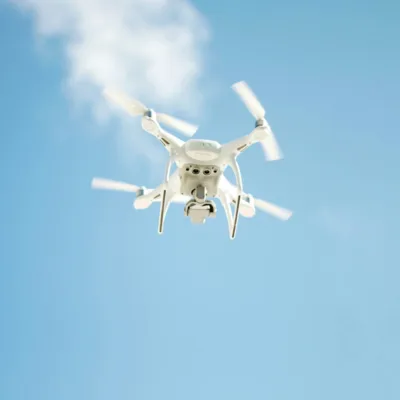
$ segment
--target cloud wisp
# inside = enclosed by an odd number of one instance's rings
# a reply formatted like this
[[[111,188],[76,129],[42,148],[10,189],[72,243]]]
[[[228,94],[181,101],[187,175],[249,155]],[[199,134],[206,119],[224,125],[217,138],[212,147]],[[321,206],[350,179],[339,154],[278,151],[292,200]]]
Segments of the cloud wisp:
[[[149,106],[167,108],[167,112],[186,112],[193,115],[201,102],[201,95],[199,89],[199,80],[203,69],[204,47],[209,37],[208,27],[204,18],[188,0],[59,0],[55,1],[37,0],[9,0],[23,12],[30,12],[34,19],[36,33],[41,37],[47,39],[60,38],[68,68],[65,82],[68,95],[77,104],[89,106],[99,121],[107,119],[110,110],[102,96],[103,87],[112,87],[117,88],[139,99]]]

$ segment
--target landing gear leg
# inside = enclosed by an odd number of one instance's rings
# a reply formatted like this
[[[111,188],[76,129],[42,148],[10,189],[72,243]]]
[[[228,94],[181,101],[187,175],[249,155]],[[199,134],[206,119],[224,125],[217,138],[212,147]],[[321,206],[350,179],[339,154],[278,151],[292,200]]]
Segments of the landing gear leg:
[[[233,158],[230,163],[230,165],[235,175],[238,188],[238,193],[236,201],[234,217],[230,235],[232,240],[235,238],[237,230],[238,219],[239,215],[239,209],[241,200],[241,196],[243,189],[243,184],[240,170],[236,158]]]
[[[224,210],[226,215],[228,224],[228,228],[231,239],[232,239],[233,221],[232,211],[231,209],[230,202],[225,193],[220,191],[219,195],[219,199]]]
[[[159,221],[158,228],[158,233],[161,234],[163,233],[165,217],[167,211],[172,198],[169,192],[168,191],[168,185],[171,167],[173,162],[172,158],[171,157],[168,161],[165,174],[165,184],[164,188],[162,192],[162,195],[160,207]]]
[[[236,235],[237,227],[239,212],[240,203],[241,199],[241,195],[239,194],[236,201],[235,213],[234,215],[233,224],[231,232],[231,237],[232,241],[234,239]]]

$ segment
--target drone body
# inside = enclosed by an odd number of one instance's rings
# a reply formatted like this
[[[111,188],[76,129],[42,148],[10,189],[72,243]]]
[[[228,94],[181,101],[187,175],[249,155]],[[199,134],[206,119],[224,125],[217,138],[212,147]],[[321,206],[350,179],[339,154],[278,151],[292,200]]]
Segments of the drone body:
[[[172,126],[188,135],[193,135],[198,128],[164,114],[157,114],[140,103],[114,91],[105,91],[106,96],[133,115],[142,115],[142,128],[160,141],[170,154],[166,168],[164,182],[154,189],[145,188],[95,177],[92,182],[92,188],[128,191],[136,193],[134,204],[135,209],[145,209],[155,202],[160,202],[160,211],[158,229],[159,234],[163,232],[165,216],[171,203],[178,203],[185,204],[185,215],[190,217],[193,223],[204,223],[208,217],[215,217],[217,210],[213,198],[219,199],[227,217],[229,230],[231,239],[235,239],[239,215],[249,218],[254,216],[257,208],[284,220],[291,216],[291,212],[267,202],[257,199],[243,191],[243,184],[239,166],[237,160],[238,155],[257,142],[261,144],[269,160],[277,160],[281,158],[280,151],[272,131],[264,117],[265,112],[253,94],[243,81],[233,86],[256,119],[256,124],[250,134],[225,144],[210,140],[201,140],[191,139],[185,142],[161,128],[159,121]],[[232,167],[236,180],[236,186],[229,182],[224,174],[227,167]],[[171,168],[174,163],[178,169],[171,175]],[[233,214],[231,205],[235,207]]]

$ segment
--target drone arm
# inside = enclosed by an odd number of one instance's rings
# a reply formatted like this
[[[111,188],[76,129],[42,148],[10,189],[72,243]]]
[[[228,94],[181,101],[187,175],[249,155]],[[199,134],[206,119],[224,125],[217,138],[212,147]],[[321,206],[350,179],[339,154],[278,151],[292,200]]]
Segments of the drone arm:
[[[134,208],[139,210],[149,208],[153,203],[157,203],[162,201],[162,194],[164,187],[164,183],[158,187],[152,190],[148,193],[143,195],[136,198],[133,204]],[[191,198],[191,196],[187,196],[175,193],[170,200],[170,204],[174,203],[179,204],[186,204]]]
[[[162,202],[163,192],[165,190],[173,196],[171,202],[175,202],[180,203],[184,202],[186,196],[179,195],[177,192],[177,184],[179,184],[179,179],[178,170],[170,176],[168,170],[170,170],[172,163],[170,159],[166,171],[166,176],[168,176],[167,182],[164,182],[155,188],[151,190],[149,190],[144,194],[136,198],[134,202],[134,207],[137,209],[144,209],[150,207],[152,203],[157,202]]]
[[[254,129],[250,134],[234,140],[223,145],[222,147],[222,151],[227,157],[231,156],[236,157],[251,146],[257,143],[261,142],[266,139],[267,135],[267,131],[263,126],[259,126]]]
[[[170,175],[171,168],[174,161],[172,157],[170,157],[167,164],[165,174],[165,178],[164,187],[162,191],[161,200],[159,219],[159,225],[158,230],[159,234],[163,233],[164,222],[167,211],[172,200],[174,196],[174,192],[170,189],[168,184]]]
[[[236,183],[238,188],[238,192],[235,206],[235,210],[234,214],[233,221],[231,228],[231,239],[234,239],[236,234],[240,206],[241,200],[241,196],[243,189],[243,183],[239,166],[236,157],[238,156],[232,156],[228,163],[231,167],[235,175],[236,179]]]
[[[161,127],[155,119],[150,116],[145,115],[142,119],[142,128],[147,132],[156,137],[163,145],[170,152],[175,149],[182,147],[184,141],[171,134],[167,132],[163,129]]]

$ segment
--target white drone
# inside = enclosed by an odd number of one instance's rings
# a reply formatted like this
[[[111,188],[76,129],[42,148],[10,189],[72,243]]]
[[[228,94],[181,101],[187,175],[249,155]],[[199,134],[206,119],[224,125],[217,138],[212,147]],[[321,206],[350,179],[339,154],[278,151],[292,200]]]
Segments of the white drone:
[[[165,114],[156,113],[139,102],[113,90],[106,89],[104,95],[133,116],[142,116],[142,128],[160,141],[170,154],[166,169],[164,182],[154,189],[148,189],[130,184],[101,178],[93,178],[92,188],[132,192],[136,194],[134,209],[146,209],[154,202],[161,202],[158,229],[159,234],[163,233],[165,216],[171,203],[185,203],[185,215],[190,217],[193,223],[204,223],[207,218],[216,216],[216,205],[210,198],[218,198],[227,216],[230,238],[235,239],[239,214],[246,218],[254,217],[257,208],[283,220],[289,219],[292,212],[243,192],[243,184],[237,158],[243,151],[256,143],[261,143],[268,161],[279,160],[282,156],[274,135],[265,118],[265,111],[255,96],[245,82],[239,82],[232,86],[256,120],[255,128],[250,134],[222,145],[216,141],[191,139],[185,142],[161,128],[160,122],[172,127],[190,137],[197,131],[197,127]],[[236,185],[231,184],[223,173],[228,166],[232,168],[236,178]],[[171,167],[175,163],[178,169],[171,175]],[[231,205],[236,206],[233,214]]]

